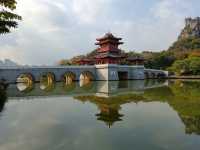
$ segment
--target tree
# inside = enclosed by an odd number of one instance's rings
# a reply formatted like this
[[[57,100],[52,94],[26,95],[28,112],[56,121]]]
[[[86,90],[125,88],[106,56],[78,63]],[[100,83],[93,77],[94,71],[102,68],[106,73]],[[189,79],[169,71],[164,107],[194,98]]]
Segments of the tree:
[[[200,57],[191,57],[190,59],[189,57],[190,63],[190,68],[192,72],[193,75],[200,75]]]
[[[167,51],[163,51],[159,53],[158,52],[156,53],[152,53],[152,57],[151,57],[147,59],[146,60],[145,67],[155,69],[165,69],[170,66],[172,65],[175,60],[175,57],[174,57],[172,52]]]
[[[0,34],[2,34],[9,33],[11,28],[17,28],[18,25],[17,20],[21,20],[22,18],[22,17],[12,12],[16,9],[16,4],[17,4],[16,0],[0,0]]]
[[[190,71],[190,69],[189,60],[187,59],[183,60],[179,60],[175,61],[173,65],[169,68],[169,70],[174,72],[178,75],[188,74]]]
[[[175,61],[176,62],[172,65],[173,66],[169,68],[169,70],[174,72],[178,75],[185,75],[183,74],[192,75],[200,75],[200,57],[196,57],[190,56],[190,57],[183,60],[179,60]]]

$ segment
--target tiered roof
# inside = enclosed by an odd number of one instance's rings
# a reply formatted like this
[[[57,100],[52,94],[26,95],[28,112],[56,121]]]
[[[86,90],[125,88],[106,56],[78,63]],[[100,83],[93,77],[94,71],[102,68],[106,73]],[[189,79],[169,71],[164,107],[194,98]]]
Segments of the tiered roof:
[[[123,39],[121,38],[115,37],[112,33],[108,32],[110,33],[106,33],[102,38],[99,38],[95,39],[99,42],[95,43],[97,45],[101,45],[106,43],[119,44],[117,45],[122,44],[124,43],[119,41]]]

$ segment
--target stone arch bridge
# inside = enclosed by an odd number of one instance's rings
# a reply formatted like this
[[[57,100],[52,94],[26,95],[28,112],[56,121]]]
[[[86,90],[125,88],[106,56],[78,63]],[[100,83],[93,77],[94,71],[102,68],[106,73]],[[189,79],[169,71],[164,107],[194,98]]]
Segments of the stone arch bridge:
[[[89,80],[105,81],[118,80],[133,80],[138,79],[142,80],[146,78],[151,78],[152,76],[155,78],[159,76],[162,77],[167,77],[168,73],[164,71],[160,70],[145,69],[144,66],[133,66],[119,65],[115,65],[105,64],[105,65],[83,66],[47,66],[31,67],[27,66],[11,67],[1,67],[0,70],[0,79],[3,79],[9,83],[15,83],[23,80],[16,80],[20,77],[24,78],[23,77],[25,76],[31,78],[32,81],[37,82],[41,81],[41,78],[46,77],[47,77],[49,82],[52,82],[52,80],[56,81],[60,81],[65,80],[66,82],[69,81],[77,81],[86,79]]]
[[[144,74],[145,78],[149,79],[164,78],[168,77],[168,71],[161,70],[151,69],[144,69]]]

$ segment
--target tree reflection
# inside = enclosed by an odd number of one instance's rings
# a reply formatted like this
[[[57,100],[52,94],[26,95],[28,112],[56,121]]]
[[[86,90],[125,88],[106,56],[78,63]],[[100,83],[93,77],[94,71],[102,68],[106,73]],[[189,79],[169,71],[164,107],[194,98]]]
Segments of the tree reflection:
[[[155,101],[158,101],[167,102],[178,114],[185,126],[185,132],[188,134],[192,134],[192,133],[200,135],[200,82],[198,81],[194,81],[174,80],[176,81],[171,81],[168,87],[161,87],[157,88],[149,89],[144,92],[144,97],[147,99],[151,99]]]
[[[200,116],[181,116],[180,114],[180,117],[182,121],[185,125],[185,130],[186,134],[190,134],[194,133],[195,134],[200,135]]]
[[[185,126],[185,131],[187,134],[191,134],[193,133],[199,135],[200,135],[200,82],[194,81],[186,81],[176,80],[176,81],[171,83],[170,87],[172,90],[174,94],[174,96],[172,100],[169,103],[178,113],[181,119]]]
[[[7,94],[5,89],[1,89],[0,87],[0,114],[4,109],[4,107],[7,100]]]

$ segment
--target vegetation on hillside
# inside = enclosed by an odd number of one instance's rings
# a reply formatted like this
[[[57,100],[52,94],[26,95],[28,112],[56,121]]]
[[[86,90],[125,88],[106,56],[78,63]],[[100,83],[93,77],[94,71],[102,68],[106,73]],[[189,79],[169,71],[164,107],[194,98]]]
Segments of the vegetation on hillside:
[[[168,49],[176,52],[190,52],[192,50],[200,49],[200,38],[196,37],[188,37],[190,38],[180,39],[173,43],[173,45]]]
[[[191,56],[185,59],[181,60],[174,61],[176,62],[169,68],[169,70],[174,72],[178,75],[200,75],[200,57],[195,57]]]

